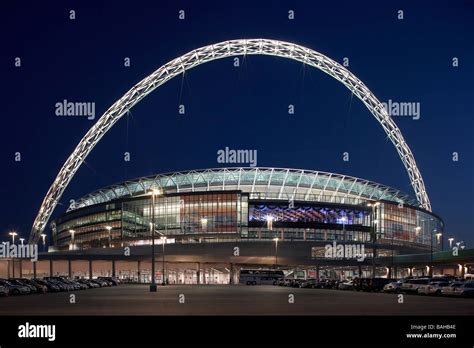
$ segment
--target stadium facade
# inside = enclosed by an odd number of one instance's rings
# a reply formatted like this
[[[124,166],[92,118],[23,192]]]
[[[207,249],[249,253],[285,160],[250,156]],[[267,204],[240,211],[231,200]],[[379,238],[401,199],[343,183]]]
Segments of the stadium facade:
[[[364,244],[367,256],[371,257],[374,249],[377,256],[384,256],[430,252],[442,248],[443,222],[440,217],[421,207],[419,202],[401,191],[370,181],[344,175],[308,170],[272,168],[224,168],[184,171],[139,178],[110,186],[89,194],[74,202],[66,212],[51,223],[52,238],[57,251],[151,245],[151,227],[154,221],[156,244],[163,240],[179,245],[188,245],[209,243],[206,253],[223,243],[232,242],[236,243],[273,241],[292,242],[299,247],[308,243],[308,258],[319,258],[324,256],[324,246],[335,241],[340,244]]]

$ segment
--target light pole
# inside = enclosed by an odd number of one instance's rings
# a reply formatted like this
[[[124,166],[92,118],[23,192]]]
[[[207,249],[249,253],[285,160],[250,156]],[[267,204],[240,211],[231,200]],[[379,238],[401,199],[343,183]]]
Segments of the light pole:
[[[15,237],[17,234],[17,232],[13,231],[14,232],[9,232],[9,235],[12,236],[12,243],[14,246],[15,242]]]
[[[346,241],[346,235],[345,224],[346,224],[348,220],[346,216],[343,216],[341,219],[341,220],[343,227],[343,237],[345,243]]]
[[[418,225],[415,229],[416,237],[416,241],[419,242],[419,232],[421,229],[420,225],[419,227]]]
[[[111,245],[111,233],[112,227],[110,226],[106,226],[106,228],[108,232],[108,246],[110,249]]]
[[[25,239],[24,238],[20,238],[20,242],[22,247],[24,245],[24,241]]]
[[[431,242],[430,247],[430,270],[431,276],[433,273],[433,238],[434,232],[437,232],[436,228],[431,231],[430,238]]]
[[[46,234],[41,234],[41,236],[43,243],[43,251],[45,251],[45,246]]]
[[[156,189],[152,189],[151,191],[152,199],[152,221],[150,229],[151,229],[152,249],[151,254],[152,252],[152,272],[151,279],[150,292],[156,292],[157,290],[156,282],[155,277],[155,240],[154,236],[155,224],[155,199],[156,195],[160,194],[160,191]]]
[[[202,228],[203,232],[206,232],[207,228],[208,219],[206,218],[201,218],[201,230]]]
[[[75,230],[71,229],[69,231],[71,235],[71,237],[70,250],[74,250],[75,241],[74,236],[75,238]]]
[[[273,239],[275,242],[275,269],[277,268],[278,262],[278,244],[279,238],[277,237]]]
[[[270,231],[274,230],[273,229],[273,217],[269,215],[269,216],[266,217],[267,223],[267,229]]]
[[[167,238],[166,236],[162,236],[161,238],[163,246],[162,261],[162,285],[163,285],[167,284],[165,282],[165,246]]]
[[[373,265],[372,276],[375,277],[376,267],[375,263],[375,259],[377,254],[376,247],[376,243],[377,235],[376,237],[377,229],[377,225],[378,221],[379,220],[375,219],[376,215],[376,209],[380,204],[380,202],[376,202],[374,203],[369,203],[368,206],[372,208],[372,215],[371,219],[372,231],[373,253],[372,261]]]

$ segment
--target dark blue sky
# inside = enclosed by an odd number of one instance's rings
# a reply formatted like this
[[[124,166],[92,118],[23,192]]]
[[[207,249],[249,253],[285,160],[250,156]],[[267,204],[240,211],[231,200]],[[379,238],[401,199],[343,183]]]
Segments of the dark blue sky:
[[[14,229],[27,236],[42,199],[63,163],[86,132],[107,108],[137,82],[168,61],[195,48],[229,39],[261,37],[295,42],[318,51],[339,62],[348,57],[351,71],[365,83],[381,101],[391,100],[421,103],[421,119],[395,118],[414,154],[426,185],[434,211],[446,221],[446,236],[454,236],[473,247],[473,153],[474,1],[440,1],[231,1],[129,1],[119,4],[110,1],[4,2],[0,5],[0,65],[2,109],[0,147],[2,190],[0,206],[0,240],[6,239],[9,230]],[[132,116],[120,120],[95,148],[72,181],[62,198],[63,203],[109,184],[154,173],[197,168],[218,167],[216,151],[225,147],[258,150],[258,165],[311,169],[347,174],[383,183],[414,195],[407,174],[393,146],[370,112],[341,84],[319,71],[296,62],[274,57],[248,56],[240,68],[233,67],[231,59],[213,62],[194,69],[162,86],[132,109]],[[56,117],[54,104],[62,100],[96,102],[96,119],[92,122],[84,117]],[[186,106],[186,116],[177,115],[180,102]],[[14,68],[14,57],[22,57],[22,68]],[[295,104],[295,115],[287,115],[288,104]],[[123,162],[124,151],[131,151],[131,162]],[[123,57],[131,57],[131,67],[123,67]],[[52,217],[64,212],[66,205],[59,205]],[[452,57],[459,57],[459,67],[452,68]],[[186,20],[178,20],[178,12],[185,9]],[[397,20],[398,9],[404,10],[404,21]],[[345,150],[350,154],[350,162],[341,161]],[[76,10],[76,20],[68,19],[70,9]],[[295,10],[295,20],[288,20],[288,10]],[[452,152],[459,152],[459,162],[452,162]],[[17,150],[22,156],[22,162],[13,162]]]

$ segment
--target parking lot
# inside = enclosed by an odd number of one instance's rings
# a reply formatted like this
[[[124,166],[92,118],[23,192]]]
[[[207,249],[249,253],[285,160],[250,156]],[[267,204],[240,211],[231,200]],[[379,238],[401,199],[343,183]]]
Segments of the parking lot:
[[[446,315],[474,315],[474,300],[469,298],[458,298],[433,296],[403,295],[401,304],[399,294],[374,293],[328,289],[311,289],[283,287],[268,285],[253,286],[237,285],[196,285],[192,286],[180,285],[159,286],[157,293],[150,293],[148,285],[123,285],[65,292],[13,296],[0,298],[0,315],[173,315],[427,315],[431,316]],[[71,303],[71,295],[74,295],[74,303]]]

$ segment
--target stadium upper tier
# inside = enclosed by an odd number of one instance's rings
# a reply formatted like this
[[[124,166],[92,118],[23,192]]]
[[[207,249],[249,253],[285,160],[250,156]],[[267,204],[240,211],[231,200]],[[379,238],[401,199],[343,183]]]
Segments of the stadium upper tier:
[[[324,202],[347,204],[362,204],[367,201],[384,200],[411,206],[420,207],[420,203],[415,199],[402,192],[378,183],[350,176],[325,172],[296,169],[253,167],[241,167],[237,168],[223,168],[183,171],[143,177],[102,188],[81,198],[69,207],[68,211],[123,198],[140,196],[146,194],[152,189],[159,189],[166,194],[192,192],[241,190],[250,194],[251,199],[265,199]]]

